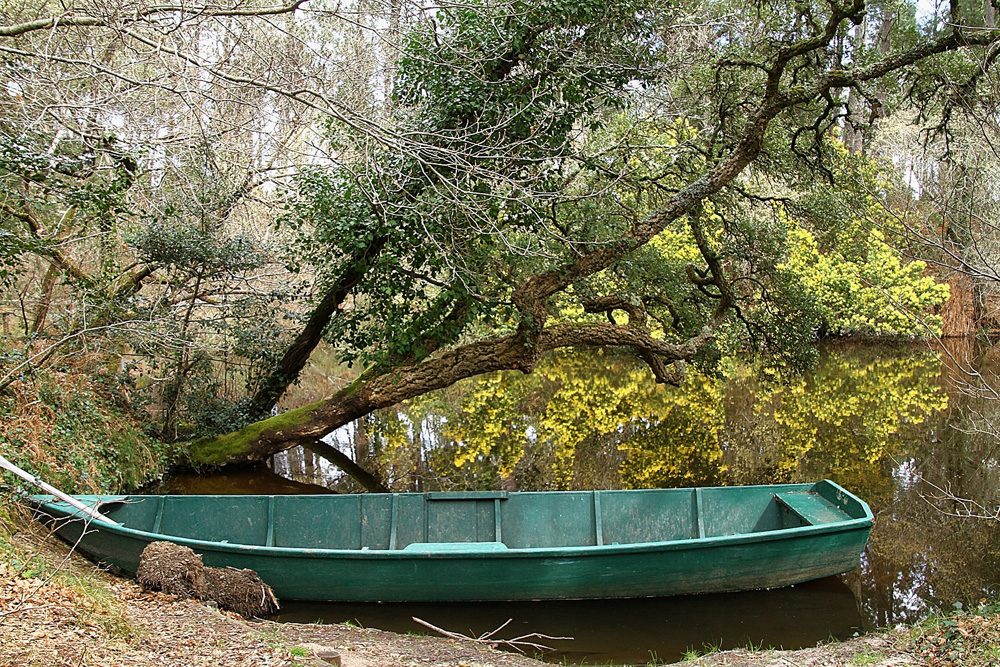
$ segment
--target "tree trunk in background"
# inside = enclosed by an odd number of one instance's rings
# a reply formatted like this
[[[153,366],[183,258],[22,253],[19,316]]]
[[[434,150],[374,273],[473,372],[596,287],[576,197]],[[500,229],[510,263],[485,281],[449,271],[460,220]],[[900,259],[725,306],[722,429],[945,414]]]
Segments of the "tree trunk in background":
[[[863,125],[864,123],[861,112],[864,106],[861,96],[857,92],[855,88],[850,88],[848,95],[847,105],[849,112],[847,116],[844,120],[844,125],[843,142],[845,147],[849,152],[859,154],[863,152],[864,148]]]
[[[50,311],[56,280],[59,274],[59,270],[55,263],[50,263],[42,281],[40,298],[36,308],[31,329],[31,333],[37,335],[41,333],[44,329],[49,311]]]
[[[862,153],[864,146],[863,130],[864,126],[863,112],[866,104],[856,88],[852,87],[848,90],[847,107],[847,114],[843,121],[843,142],[846,149],[852,153]],[[867,39],[869,19],[867,12],[861,23],[855,27],[855,40],[860,43],[864,43]]]
[[[940,315],[942,319],[942,337],[959,337],[976,335],[978,327],[979,312],[973,281],[968,275],[960,272],[952,272],[947,278],[947,282],[950,288],[950,297],[941,307]]]
[[[362,468],[366,470],[376,470],[378,467],[377,452],[373,451],[371,439],[368,436],[366,425],[366,420],[363,418],[354,422],[354,433],[353,444],[354,457],[353,461]]]
[[[390,0],[389,7],[389,19],[388,32],[385,38],[389,44],[389,52],[386,57],[383,87],[386,106],[390,108],[397,66],[397,60],[400,47],[400,31],[403,6],[402,0]]]
[[[384,235],[373,239],[327,290],[323,297],[313,310],[305,326],[286,350],[281,360],[250,401],[250,415],[253,420],[268,416],[274,406],[292,384],[296,382],[312,353],[321,341],[334,315],[338,311],[350,292],[364,276],[373,261],[379,254],[387,241]]]
[[[848,151],[859,154],[865,153],[865,129],[885,116],[885,93],[881,90],[876,93],[877,101],[874,106],[870,100],[865,100],[854,87],[849,89],[847,103],[849,114],[844,120],[843,142]],[[882,7],[883,14],[878,25],[873,47],[883,54],[889,54],[892,30],[896,22],[896,16],[884,13],[886,8]],[[858,41],[866,41],[871,24],[868,14],[856,29]]]

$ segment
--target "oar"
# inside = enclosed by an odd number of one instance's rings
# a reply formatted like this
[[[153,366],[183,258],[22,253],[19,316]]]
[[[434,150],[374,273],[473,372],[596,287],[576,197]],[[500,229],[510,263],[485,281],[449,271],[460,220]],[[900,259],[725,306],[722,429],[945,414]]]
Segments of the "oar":
[[[95,509],[87,506],[74,498],[62,492],[18,467],[2,456],[0,456],[0,468],[8,470],[29,483],[37,486],[47,493],[53,495],[83,512],[91,517],[113,525],[119,525],[118,523],[99,512]]]

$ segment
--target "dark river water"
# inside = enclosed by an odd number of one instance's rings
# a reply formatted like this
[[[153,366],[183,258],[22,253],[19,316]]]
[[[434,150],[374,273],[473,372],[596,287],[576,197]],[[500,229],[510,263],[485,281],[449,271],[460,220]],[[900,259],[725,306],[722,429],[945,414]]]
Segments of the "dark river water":
[[[509,638],[535,633],[572,639],[535,640],[554,649],[545,659],[578,664],[640,664],[681,660],[685,652],[744,646],[797,648],[922,618],[932,612],[995,598],[1000,584],[1000,521],[967,516],[995,512],[1000,503],[1000,445],[992,419],[1000,416],[1000,398],[976,390],[981,380],[991,381],[998,365],[995,351],[958,342],[937,346],[827,345],[814,369],[804,374],[783,373],[732,362],[710,377],[693,371],[680,389],[653,385],[645,368],[630,358],[606,353],[553,354],[532,374],[505,373],[472,379],[445,391],[382,412],[332,434],[329,440],[370,469],[377,469],[393,490],[560,490],[750,484],[833,479],[869,502],[875,514],[875,527],[859,568],[850,574],[779,590],[642,600],[467,604],[287,604],[278,619],[299,622],[343,622],[401,632],[426,631],[413,616],[462,635],[481,636],[507,623],[496,637]],[[290,450],[263,467],[231,475],[167,480],[169,491],[193,493],[292,493],[360,490],[339,469],[305,450]],[[301,401],[313,400],[308,380]]]

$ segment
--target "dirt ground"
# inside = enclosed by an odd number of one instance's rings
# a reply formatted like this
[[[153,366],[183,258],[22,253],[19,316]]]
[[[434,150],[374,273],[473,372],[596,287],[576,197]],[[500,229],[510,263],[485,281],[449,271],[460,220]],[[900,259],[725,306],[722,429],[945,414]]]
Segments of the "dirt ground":
[[[480,643],[446,638],[405,635],[341,625],[280,624],[268,621],[247,621],[198,601],[142,591],[133,581],[110,576],[78,557],[58,553],[66,548],[47,542],[37,550],[44,567],[11,557],[0,563],[0,667],[329,667],[314,656],[320,646],[339,653],[341,667],[540,667],[546,663]],[[797,651],[733,651],[710,654],[682,665],[705,667],[899,667],[919,664],[935,667],[1000,665],[1000,617],[967,615],[914,629],[873,635]]]
[[[109,575],[75,554],[69,554],[65,545],[28,530],[11,539],[16,549],[0,555],[0,667],[326,667],[312,656],[316,648],[324,647],[338,653],[342,667],[537,667],[547,664],[483,644],[439,637],[407,636],[344,625],[305,625],[246,620],[200,601],[144,591],[133,581]]]
[[[272,667],[315,664],[303,644],[314,644],[336,650],[344,667],[409,667],[413,666],[466,667],[536,667],[544,663],[476,644],[441,638],[406,636],[347,626],[313,626],[244,620],[199,601],[143,591],[133,582],[98,574],[113,599],[108,605],[63,583],[18,575],[0,564],[0,666],[143,667]]]

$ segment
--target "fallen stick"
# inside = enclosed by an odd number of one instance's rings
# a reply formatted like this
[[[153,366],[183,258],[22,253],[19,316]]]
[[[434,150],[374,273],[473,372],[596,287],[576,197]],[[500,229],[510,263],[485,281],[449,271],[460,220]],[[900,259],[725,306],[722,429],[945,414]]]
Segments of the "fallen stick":
[[[413,621],[449,638],[494,646],[500,644],[508,646],[521,653],[523,648],[530,648],[541,651],[554,651],[554,648],[528,640],[533,638],[548,640],[572,640],[573,637],[552,636],[536,633],[531,633],[507,640],[493,638],[495,634],[512,622],[509,618],[504,624],[492,631],[484,634],[477,638],[445,630],[417,617],[411,617]]]

